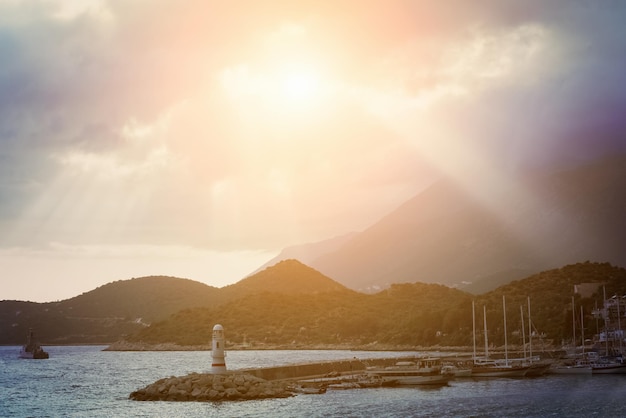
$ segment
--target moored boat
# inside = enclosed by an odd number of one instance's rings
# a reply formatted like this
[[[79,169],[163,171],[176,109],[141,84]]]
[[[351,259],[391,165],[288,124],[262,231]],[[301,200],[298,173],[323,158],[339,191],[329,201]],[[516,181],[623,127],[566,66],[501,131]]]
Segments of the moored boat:
[[[524,377],[530,368],[530,366],[505,364],[492,360],[484,360],[482,361],[477,359],[474,364],[471,370],[471,377]]]
[[[555,364],[549,368],[548,373],[553,374],[562,374],[585,375],[592,375],[592,367],[590,364],[586,363],[566,364],[562,363],[560,364]]]
[[[471,371],[472,371],[471,367],[460,366],[458,365],[445,365],[442,369],[442,373],[447,374],[452,374],[455,378],[464,377],[471,377]]]
[[[326,392],[326,386],[309,386],[297,385],[290,388],[293,393],[304,394],[322,394]]]
[[[528,363],[529,367],[524,377],[537,377],[542,376],[547,373],[550,369],[552,365],[552,361],[542,361],[536,362],[530,361]]]
[[[621,357],[617,357],[613,358],[602,358],[591,364],[592,374],[626,374],[626,364]]]
[[[28,335],[26,344],[22,346],[20,352],[19,357],[25,359],[48,359],[49,355],[34,338],[34,335],[32,329],[29,329],[29,333]]]
[[[472,302],[473,329],[474,341],[474,345],[473,364],[471,370],[471,377],[524,377],[530,368],[527,364],[509,362],[508,357],[507,328],[506,330],[506,307],[505,298],[503,294],[504,333],[505,358],[501,360],[494,360],[489,357],[487,332],[486,307],[483,305],[483,319],[484,329],[485,351],[484,358],[476,358],[476,342],[475,337],[476,333],[475,318],[475,311],[474,302]]]
[[[360,389],[361,387],[358,383],[345,381],[340,383],[332,384],[328,385],[328,389],[338,390],[355,389]]]
[[[364,374],[353,375],[349,375],[342,377],[340,381],[326,385],[330,389],[350,389],[371,388],[383,386],[384,383],[386,383],[386,386],[390,386],[395,382],[385,382],[382,378],[378,375],[363,373]]]
[[[368,367],[366,371],[369,375],[382,377],[383,384],[392,382],[396,385],[445,385],[455,376],[451,373],[442,372],[442,363],[440,358],[427,357],[418,359],[415,361],[405,361],[397,362],[394,366],[382,367]]]

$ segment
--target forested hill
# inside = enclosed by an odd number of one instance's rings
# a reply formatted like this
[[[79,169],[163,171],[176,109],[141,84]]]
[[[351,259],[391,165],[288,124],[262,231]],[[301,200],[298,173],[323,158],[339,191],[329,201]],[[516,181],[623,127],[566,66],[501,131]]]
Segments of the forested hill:
[[[608,298],[614,295],[626,295],[626,269],[613,266],[608,263],[599,263],[586,262],[565,266],[561,268],[544,271],[522,280],[517,280],[475,298],[476,316],[480,328],[483,324],[482,312],[485,305],[487,312],[487,319],[490,330],[503,328],[503,297],[504,295],[507,311],[507,329],[512,330],[521,330],[520,307],[526,317],[529,301],[534,331],[539,334],[546,333],[546,340],[551,340],[558,345],[572,339],[572,300],[574,301],[577,332],[580,332],[580,307],[583,306],[585,333],[589,338],[600,331],[603,324],[592,316],[593,309],[602,306],[605,293]],[[527,330],[528,324],[527,317],[524,319]]]
[[[364,294],[346,290],[341,290],[314,295],[269,293],[255,294],[212,308],[201,308],[185,310],[130,337],[129,341],[149,343],[169,342],[184,345],[210,344],[212,326],[217,323],[223,324],[230,347],[250,346],[257,348],[278,346],[311,347],[318,345],[342,345],[378,348],[387,348],[395,346],[472,346],[472,300],[476,307],[476,319],[481,333],[483,305],[486,311],[491,343],[503,344],[503,295],[506,299],[508,332],[517,337],[509,337],[509,343],[514,344],[521,342],[521,310],[524,315],[527,328],[528,302],[530,298],[533,329],[544,336],[542,341],[536,341],[536,345],[553,343],[559,345],[561,341],[571,338],[572,296],[578,308],[582,303],[589,328],[587,335],[592,335],[596,330],[592,329],[591,310],[597,302],[601,306],[603,288],[608,295],[626,293],[626,270],[606,263],[585,262],[543,272],[509,284],[480,296],[476,296],[438,284],[394,284],[388,289],[375,294]],[[574,285],[592,282],[596,292],[588,295],[574,294]]]
[[[192,280],[163,276],[152,276],[112,282],[70,299],[57,302],[43,303],[16,301],[0,301],[0,344],[22,344],[29,328],[33,328],[36,336],[39,340],[48,344],[95,343],[110,342],[137,331],[153,321],[161,320],[182,309],[192,306],[208,306],[217,302],[219,289]]]
[[[162,276],[152,276],[112,282],[80,295],[63,301],[47,303],[40,303],[17,301],[0,301],[0,344],[23,344],[29,328],[33,328],[38,339],[48,344],[94,343],[109,343],[140,330],[153,322],[165,319],[183,309],[198,307],[212,307],[253,294],[265,292],[298,294],[327,292],[347,289],[329,278],[295,260],[285,260],[235,284],[220,289],[193,280]]]
[[[278,346],[311,347],[318,345],[380,343],[385,345],[435,343],[430,334],[434,334],[445,321],[450,327],[446,330],[453,334],[457,325],[471,309],[471,298],[469,294],[440,285],[415,283],[392,285],[389,289],[374,295],[345,290],[315,294],[317,295],[266,293],[256,294],[230,302],[215,308],[199,308],[182,311],[163,321],[143,330],[128,339],[132,342],[154,343],[170,342],[185,345],[195,345],[210,344],[211,330],[215,323],[223,324],[229,343],[239,345],[250,344],[258,348]]]
[[[606,263],[581,263],[543,272],[509,284],[479,296],[437,284],[411,283],[395,284],[377,294],[365,294],[348,289],[313,269],[295,260],[287,260],[266,269],[233,285],[220,289],[189,280],[170,277],[148,277],[114,282],[68,300],[45,304],[13,301],[0,301],[0,344],[22,344],[29,327],[33,328],[39,340],[46,344],[110,343],[122,339],[133,342],[209,345],[213,325],[220,322],[225,328],[229,347],[315,347],[321,345],[363,346],[380,349],[401,346],[472,345],[472,300],[476,307],[476,321],[482,326],[482,312],[485,305],[491,340],[495,345],[502,341],[503,304],[502,296],[506,297],[509,342],[515,344],[514,332],[521,328],[520,307],[527,311],[527,297],[531,299],[533,327],[540,333],[546,333],[545,342],[571,338],[571,303],[573,295],[577,307],[583,305],[589,328],[585,335],[593,335],[596,322],[590,318],[591,307],[602,302],[602,288],[609,295],[626,293],[626,270]],[[595,294],[574,294],[574,285],[591,283]]]

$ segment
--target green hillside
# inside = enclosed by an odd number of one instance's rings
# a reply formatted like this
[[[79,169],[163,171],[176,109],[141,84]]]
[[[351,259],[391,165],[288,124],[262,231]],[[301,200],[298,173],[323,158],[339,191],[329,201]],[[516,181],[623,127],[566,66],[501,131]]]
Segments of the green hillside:
[[[503,327],[502,295],[506,297],[507,319],[507,329],[510,333],[516,330],[521,330],[521,322],[520,305],[524,313],[525,328],[528,329],[528,296],[530,299],[532,320],[536,333],[546,333],[546,339],[558,344],[572,339],[572,297],[576,308],[575,321],[579,320],[580,306],[582,306],[584,314],[585,335],[591,336],[599,331],[603,324],[593,319],[591,313],[595,306],[602,306],[605,291],[608,298],[615,294],[626,295],[626,269],[613,266],[607,263],[598,263],[584,262],[538,273],[522,280],[515,281],[475,298],[477,327],[483,330],[482,314],[483,304],[487,309],[487,320],[489,329],[494,331],[489,340],[501,345],[503,341],[502,331]],[[574,292],[574,286],[593,282],[594,292],[588,296]],[[576,333],[581,330],[578,322]]]
[[[183,311],[132,336],[131,341],[149,343],[171,342],[183,345],[198,345],[210,343],[212,326],[216,323],[222,324],[227,331],[228,339],[232,344],[275,345],[312,346],[319,344],[367,344],[377,342],[384,344],[435,344],[439,342],[435,333],[445,325],[451,327],[462,315],[462,309],[471,307],[469,295],[440,285],[426,284],[402,284],[376,295],[363,294],[348,290],[320,293],[315,295],[301,294],[260,293],[230,302],[215,308],[201,308]],[[447,300],[447,304],[440,304],[439,300]]]
[[[232,300],[250,294],[265,292],[274,292],[286,294],[314,294],[345,290],[347,290],[347,288],[312,268],[296,260],[290,259],[281,261],[272,266],[265,269],[232,285],[226,286],[220,289],[220,297],[224,300]]]
[[[373,347],[404,346],[469,346],[473,345],[472,299],[476,305],[477,340],[482,344],[483,306],[486,307],[490,342],[496,345],[504,344],[502,295],[506,296],[508,340],[510,344],[520,344],[522,339],[520,306],[523,307],[525,331],[528,325],[528,297],[531,301],[532,324],[537,333],[535,337],[535,347],[552,343],[558,346],[564,340],[571,338],[572,323],[571,302],[573,295],[577,306],[583,305],[589,326],[588,335],[592,334],[591,308],[602,301],[602,283],[608,294],[626,292],[626,270],[606,264],[586,262],[540,273],[526,279],[514,282],[478,297],[440,285],[418,283],[393,285],[388,289],[376,294],[363,294],[345,289],[315,294],[282,294],[274,292],[257,293],[215,307],[184,310],[129,337],[129,341],[150,344],[168,342],[184,345],[210,344],[212,326],[218,322],[225,327],[229,344],[234,347],[244,344],[255,347],[272,346],[313,347],[320,344],[369,345]],[[574,292],[574,284],[595,283],[600,286],[594,295],[584,298]]]
[[[487,313],[489,342],[497,346],[503,345],[503,295],[506,299],[508,343],[521,343],[523,314],[526,333],[528,325],[528,297],[531,302],[532,325],[535,332],[534,346],[552,343],[556,346],[572,338],[572,296],[577,309],[584,308],[585,335],[592,336],[603,324],[591,318],[591,310],[602,303],[603,288],[608,296],[626,293],[626,270],[606,263],[580,263],[539,273],[522,280],[515,281],[479,296],[437,284],[412,283],[396,284],[376,294],[364,294],[348,289],[317,271],[295,260],[286,260],[232,285],[219,289],[189,280],[170,277],[149,277],[113,282],[71,299],[52,303],[0,301],[0,344],[21,344],[29,328],[34,328],[38,339],[45,344],[111,343],[119,340],[148,344],[171,343],[182,345],[210,345],[212,327],[218,322],[225,327],[229,346],[273,347],[366,346],[379,349],[415,346],[469,346],[473,345],[472,300],[475,304],[478,345],[483,346],[483,306]],[[574,285],[593,283],[584,287],[589,294],[574,294]]]
[[[218,300],[218,289],[192,280],[161,276],[152,276],[133,279],[115,281],[73,298],[58,302],[44,303],[13,301],[0,301],[0,344],[22,344],[29,328],[33,328],[39,341],[49,344],[109,343],[138,331],[154,321],[163,320],[179,310],[195,306],[210,306]]]

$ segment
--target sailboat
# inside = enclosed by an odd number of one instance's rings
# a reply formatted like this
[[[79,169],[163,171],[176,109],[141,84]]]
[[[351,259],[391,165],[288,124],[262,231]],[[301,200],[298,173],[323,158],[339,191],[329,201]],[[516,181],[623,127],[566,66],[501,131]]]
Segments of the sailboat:
[[[483,306],[485,351],[484,358],[476,358],[475,331],[475,312],[474,303],[472,304],[473,312],[474,350],[474,354],[472,372],[472,377],[524,377],[530,367],[526,365],[509,363],[508,356],[508,346],[506,324],[506,308],[505,297],[503,294],[504,327],[505,347],[505,357],[504,361],[500,359],[497,360],[489,358],[488,347],[487,325],[486,318],[486,307]]]
[[[626,374],[626,362],[624,361],[622,343],[624,338],[621,326],[621,307],[624,297],[619,297],[616,295],[609,299],[605,299],[604,303],[605,321],[605,329],[604,334],[606,346],[606,355],[593,362],[592,367],[592,374]],[[618,339],[619,343],[618,347],[613,347],[613,352],[618,355],[609,356],[609,335],[610,335],[608,323],[612,322],[610,312],[616,310],[617,316],[617,328],[612,332],[614,339]]]
[[[520,304],[521,325],[523,342],[524,352],[524,364],[528,365],[529,369],[525,375],[527,377],[536,377],[544,375],[548,371],[552,364],[552,361],[540,360],[542,359],[538,356],[533,357],[532,348],[532,325],[530,303],[530,297],[527,298],[528,308],[528,328],[529,334],[528,357],[526,355],[526,340],[525,333],[523,308]]]
[[[47,353],[33,337],[33,333],[32,329],[29,329],[29,333],[28,335],[26,344],[21,348],[20,352],[19,357],[25,359],[49,359],[49,353]]]
[[[554,365],[550,368],[549,372],[553,374],[575,374],[592,375],[592,364],[589,360],[589,354],[584,353],[584,335],[583,314],[582,305],[581,307],[580,316],[581,320],[582,353],[580,357],[575,358],[573,362],[565,363],[561,363]],[[574,298],[572,298],[572,314],[574,349],[576,345],[575,330],[575,311]]]

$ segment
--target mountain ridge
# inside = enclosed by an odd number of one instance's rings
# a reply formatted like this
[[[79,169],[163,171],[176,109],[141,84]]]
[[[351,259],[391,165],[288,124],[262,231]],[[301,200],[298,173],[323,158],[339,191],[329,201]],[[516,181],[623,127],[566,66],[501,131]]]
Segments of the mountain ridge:
[[[210,342],[212,325],[218,323],[224,327],[229,348],[278,348],[353,347],[364,349],[395,349],[399,347],[438,346],[472,347],[472,301],[485,308],[490,326],[490,343],[503,345],[503,297],[507,299],[508,325],[511,334],[509,344],[517,346],[521,327],[520,306],[525,308],[532,299],[532,325],[538,332],[538,343],[545,347],[558,348],[563,340],[571,339],[572,299],[580,307],[584,308],[587,323],[592,323],[592,310],[600,303],[605,289],[608,295],[626,293],[626,269],[605,263],[584,262],[541,272],[478,296],[442,285],[429,283],[397,283],[377,293],[371,294],[343,290],[312,295],[301,294],[257,293],[223,304],[216,308],[198,308],[182,311],[131,336],[127,347],[133,347],[133,343],[149,347],[161,344],[169,344],[181,347],[206,345]],[[576,293],[577,285],[593,289],[591,294]]]
[[[626,155],[620,155],[558,172],[520,175],[507,183],[499,184],[493,193],[477,192],[452,179],[442,179],[424,190],[363,231],[353,236],[340,247],[328,251],[318,250],[322,255],[307,264],[355,291],[375,292],[394,283],[411,282],[440,283],[469,291],[491,289],[507,281],[519,279],[536,272],[586,260],[626,265],[626,219],[622,216],[626,211],[626,189],[620,186],[626,175]]]
[[[339,291],[352,292],[343,286],[313,269],[295,260],[286,260],[226,287],[216,288],[194,280],[165,276],[151,276],[114,281],[82,294],[62,301],[41,303],[22,301],[0,301],[0,344],[22,344],[29,328],[35,328],[37,337],[49,344],[90,343],[108,343],[138,331],[151,323],[163,320],[181,310],[199,307],[215,306],[254,294],[268,292],[286,294],[313,294]]]

